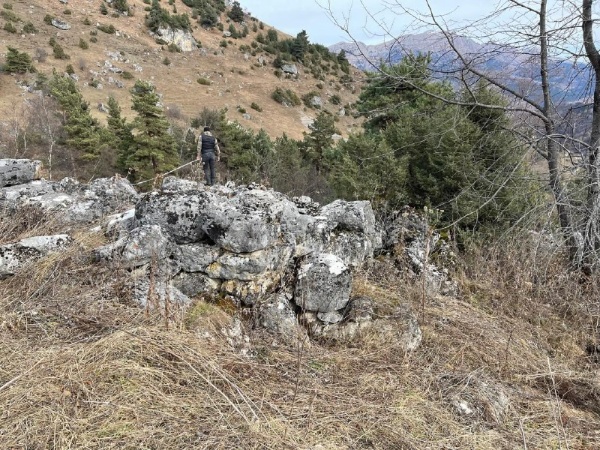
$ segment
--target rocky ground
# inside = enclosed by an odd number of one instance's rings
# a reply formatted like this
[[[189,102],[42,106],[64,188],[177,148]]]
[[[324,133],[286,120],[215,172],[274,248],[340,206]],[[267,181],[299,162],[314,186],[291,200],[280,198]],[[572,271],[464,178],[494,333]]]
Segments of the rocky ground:
[[[377,219],[368,202],[336,202],[321,206],[307,197],[291,198],[260,186],[205,186],[189,180],[165,178],[160,189],[140,195],[124,178],[99,179],[86,186],[69,179],[56,182],[37,179],[38,163],[27,160],[1,160],[0,171],[0,443],[3,448],[151,448],[429,449],[599,448],[600,400],[596,354],[597,282],[567,273],[557,261],[557,248],[550,238],[531,234],[515,247],[458,253],[430,228],[425,216],[408,209]]]

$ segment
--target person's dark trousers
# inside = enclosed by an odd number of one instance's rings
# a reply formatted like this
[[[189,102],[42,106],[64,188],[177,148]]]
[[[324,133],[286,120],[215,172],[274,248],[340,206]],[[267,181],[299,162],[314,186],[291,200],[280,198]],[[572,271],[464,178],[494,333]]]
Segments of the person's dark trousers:
[[[209,185],[213,185],[215,181],[215,152],[207,152],[202,154],[202,160],[204,169],[206,184]]]

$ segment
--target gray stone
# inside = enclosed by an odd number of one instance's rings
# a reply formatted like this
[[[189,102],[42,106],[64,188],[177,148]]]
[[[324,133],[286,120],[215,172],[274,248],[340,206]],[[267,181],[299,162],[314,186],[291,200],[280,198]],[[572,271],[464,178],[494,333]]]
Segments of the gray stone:
[[[222,292],[233,297],[240,302],[247,306],[252,306],[270,292],[281,282],[281,274],[278,272],[266,272],[259,279],[250,281],[234,280],[224,280],[221,285],[221,292]]]
[[[51,23],[53,26],[62,30],[69,30],[71,27],[71,25],[66,22],[61,20],[57,18],[53,18],[51,22]]]
[[[285,73],[293,75],[297,75],[298,74],[298,70],[296,65],[294,64],[285,64],[281,66],[281,70]]]
[[[323,104],[322,98],[319,96],[314,96],[310,98],[310,105],[313,107],[318,109],[322,108]]]
[[[41,162],[25,159],[0,159],[0,188],[8,186],[11,186],[28,183],[39,178],[39,173],[41,166]]]
[[[168,192],[164,193],[152,192],[144,195],[136,205],[136,225],[157,224],[164,228],[178,244],[198,242],[205,238],[206,234],[202,227],[206,220],[203,211],[215,209],[212,205],[216,202],[214,195],[204,192],[190,192]]]
[[[156,35],[169,44],[173,44],[177,45],[179,49],[183,52],[189,52],[195,50],[197,47],[197,43],[192,34],[190,30],[175,29],[168,27],[160,27],[157,31]]]
[[[121,233],[130,231],[133,227],[135,211],[135,209],[130,209],[122,213],[118,213],[107,217],[105,226],[104,227],[104,233],[108,236],[120,236]]]
[[[275,246],[268,249],[260,250],[255,252],[242,254],[226,252],[222,255],[206,269],[207,274],[213,278],[232,280],[250,281],[259,279],[268,271],[284,272],[291,257],[293,248],[284,246]]]
[[[172,279],[172,285],[175,287],[188,297],[193,298],[203,294],[214,295],[219,292],[220,285],[219,281],[213,279],[202,273],[193,273],[181,272]]]
[[[303,260],[299,267],[294,293],[294,302],[304,310],[320,312],[330,312],[342,309],[346,306],[349,300],[351,285],[351,272],[339,257],[331,254],[311,254]]]
[[[93,250],[92,254],[95,260],[119,260],[124,266],[133,268],[143,266],[155,262],[160,262],[170,256],[174,251],[174,243],[170,240],[169,236],[165,234],[159,225],[145,225],[136,228],[126,235],[122,236],[116,241]]]
[[[182,192],[192,190],[199,190],[200,186],[198,182],[184,179],[178,178],[174,176],[166,176],[163,180],[161,188],[163,192]]]
[[[317,313],[317,318],[323,322],[327,324],[336,324],[342,321],[344,317],[340,312],[336,311],[332,311],[330,312],[321,312]]]
[[[72,240],[69,235],[63,234],[58,235],[30,237],[17,242],[0,246],[0,279],[13,275],[23,266],[30,261],[40,258],[51,252],[61,250],[70,244]]]
[[[177,245],[174,250],[173,257],[174,260],[180,269],[186,272],[207,272],[208,266],[217,261],[222,251],[218,247],[201,243],[195,243],[191,244],[187,244]]]
[[[291,295],[283,293],[275,293],[261,300],[254,305],[254,326],[265,329],[270,332],[279,335],[285,342],[291,342],[304,335],[301,328],[298,324],[297,319],[291,299]]]

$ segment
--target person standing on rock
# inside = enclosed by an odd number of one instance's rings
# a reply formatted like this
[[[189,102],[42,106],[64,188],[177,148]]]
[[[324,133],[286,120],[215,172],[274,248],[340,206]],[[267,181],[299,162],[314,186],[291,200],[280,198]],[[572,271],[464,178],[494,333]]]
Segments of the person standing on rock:
[[[201,160],[203,165],[206,183],[207,185],[212,186],[215,181],[215,160],[220,162],[220,150],[217,139],[212,134],[209,127],[207,126],[199,137],[197,147],[197,160]]]

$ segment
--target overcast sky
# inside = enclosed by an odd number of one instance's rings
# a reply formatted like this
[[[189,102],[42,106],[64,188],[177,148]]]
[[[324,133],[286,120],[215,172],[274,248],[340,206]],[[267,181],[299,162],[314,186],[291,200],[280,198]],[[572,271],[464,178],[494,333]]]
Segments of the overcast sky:
[[[335,0],[265,0],[239,0],[241,6],[261,21],[293,36],[303,30],[307,32],[311,42],[328,46],[338,42],[351,40],[340,28],[335,26],[324,8],[330,5],[336,19],[343,24],[347,17],[351,32],[355,39],[370,44],[384,42],[380,30],[368,18],[364,7],[397,34],[402,34],[409,24],[408,19],[403,19],[398,11],[391,10],[386,4],[400,4],[415,10],[425,11],[425,2],[420,0]],[[450,20],[465,22],[482,17],[497,4],[497,0],[429,0],[435,13]]]

